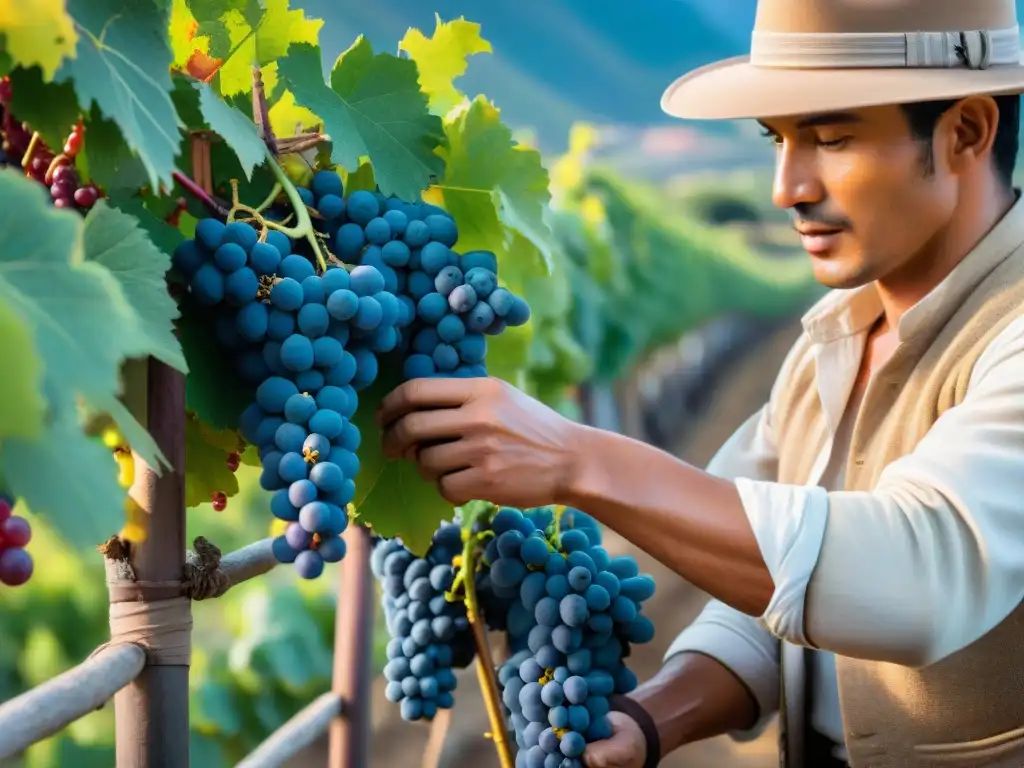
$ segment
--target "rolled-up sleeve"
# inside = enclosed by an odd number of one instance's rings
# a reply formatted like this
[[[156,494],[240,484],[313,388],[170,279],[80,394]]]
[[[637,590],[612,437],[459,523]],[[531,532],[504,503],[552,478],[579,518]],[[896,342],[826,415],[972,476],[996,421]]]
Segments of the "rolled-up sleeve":
[[[844,655],[920,667],[931,664],[969,645],[1000,623],[1024,598],[1024,332],[1024,318],[1008,326],[977,361],[964,401],[942,415],[912,453],[886,467],[872,492],[835,492],[770,483],[754,479],[737,481],[743,502],[777,589],[761,621],[780,638]]]
[[[749,691],[757,703],[759,714],[757,723],[749,730],[729,733],[737,741],[753,740],[760,735],[778,709],[780,690],[779,642],[754,618],[744,614],[716,600],[711,600],[693,623],[677,636],[667,651],[665,659],[684,652],[700,653],[716,660],[732,672]]]
[[[666,659],[683,652],[701,653],[714,659],[731,671],[751,693],[759,709],[759,720],[751,730],[729,733],[737,741],[753,740],[761,734],[778,709],[780,677],[779,660],[779,641],[756,620],[716,600],[711,600],[693,623],[679,634],[666,653]],[[707,471],[714,475],[734,480],[741,476],[769,479],[777,475],[777,455],[768,420],[766,407],[753,415],[731,436],[708,465]]]

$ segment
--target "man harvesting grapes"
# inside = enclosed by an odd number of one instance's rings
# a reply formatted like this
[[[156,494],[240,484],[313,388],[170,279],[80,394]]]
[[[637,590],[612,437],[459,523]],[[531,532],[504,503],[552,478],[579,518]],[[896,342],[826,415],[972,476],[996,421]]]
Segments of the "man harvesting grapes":
[[[810,311],[765,407],[736,432],[705,472],[633,440],[569,422],[505,383],[488,379],[426,379],[408,382],[385,399],[379,414],[388,455],[413,459],[453,504],[479,498],[522,508],[560,502],[586,511],[715,597],[694,625],[678,637],[660,673],[619,706],[612,738],[588,746],[584,759],[591,768],[649,767],[682,743],[750,728],[779,711],[783,765],[790,767],[1024,766],[1024,610],[1024,318],[1024,207],[1011,181],[1018,148],[1019,98],[1024,82],[1014,0],[760,0],[750,57],[712,64],[680,78],[663,96],[665,111],[682,118],[756,118],[778,150],[773,202],[789,211],[819,281],[833,290]]]

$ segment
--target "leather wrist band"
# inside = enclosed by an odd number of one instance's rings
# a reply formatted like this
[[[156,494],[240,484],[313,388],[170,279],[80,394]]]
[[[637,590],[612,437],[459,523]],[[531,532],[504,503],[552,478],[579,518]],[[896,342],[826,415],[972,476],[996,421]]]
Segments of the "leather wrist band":
[[[646,757],[643,768],[656,768],[661,760],[661,749],[660,738],[654,720],[650,714],[643,706],[633,699],[627,696],[615,694],[609,697],[609,703],[611,711],[618,711],[632,718],[639,726],[646,742]]]

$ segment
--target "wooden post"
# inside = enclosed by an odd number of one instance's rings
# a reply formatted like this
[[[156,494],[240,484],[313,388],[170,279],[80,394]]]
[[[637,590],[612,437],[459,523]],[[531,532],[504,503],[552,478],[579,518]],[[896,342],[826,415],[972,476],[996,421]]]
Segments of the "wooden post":
[[[130,561],[138,582],[178,581],[182,579],[186,547],[184,491],[185,450],[185,376],[154,359],[131,364],[127,375],[129,406],[146,427],[173,468],[159,477],[136,455],[135,483],[131,491],[133,497],[149,515],[147,541],[131,547]],[[115,695],[116,739],[116,764],[118,768],[189,768],[189,666],[146,666],[138,677]],[[143,392],[146,396],[145,406],[131,402],[131,398]]]
[[[369,531],[363,526],[353,522],[345,532],[347,550],[340,572],[334,643],[334,660],[332,690],[341,698],[341,713],[331,724],[328,765],[332,768],[370,768],[373,634],[375,607],[373,597],[373,583],[370,565],[371,539]]]

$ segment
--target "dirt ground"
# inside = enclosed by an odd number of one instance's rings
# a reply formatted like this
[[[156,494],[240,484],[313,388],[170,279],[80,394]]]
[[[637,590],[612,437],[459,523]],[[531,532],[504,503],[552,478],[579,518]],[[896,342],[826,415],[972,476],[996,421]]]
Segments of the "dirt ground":
[[[436,720],[434,725],[404,723],[398,716],[397,708],[383,698],[383,682],[379,678],[374,688],[372,766],[386,768],[499,768],[492,744],[484,735],[489,729],[474,669],[461,672],[455,706],[448,718]],[[677,454],[702,467],[730,433],[765,401],[780,363],[797,334],[797,325],[786,326],[751,352],[724,384],[719,387],[699,429],[678,444]],[[657,595],[644,607],[657,626],[657,635],[652,643],[634,648],[630,664],[641,680],[651,676],[659,667],[664,652],[676,634],[693,620],[708,598],[703,593],[608,530],[604,541],[611,554],[633,553],[643,571],[656,577]],[[724,736],[684,747],[666,758],[661,764],[665,768],[773,768],[777,766],[776,731],[770,727],[758,740],[740,745]],[[292,768],[309,768],[326,765],[326,746],[319,743],[291,763]]]

